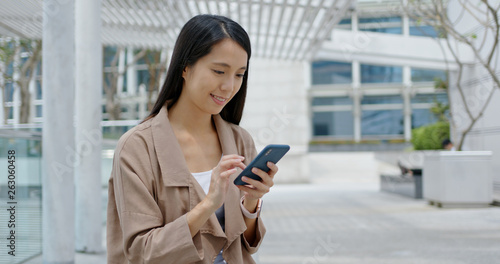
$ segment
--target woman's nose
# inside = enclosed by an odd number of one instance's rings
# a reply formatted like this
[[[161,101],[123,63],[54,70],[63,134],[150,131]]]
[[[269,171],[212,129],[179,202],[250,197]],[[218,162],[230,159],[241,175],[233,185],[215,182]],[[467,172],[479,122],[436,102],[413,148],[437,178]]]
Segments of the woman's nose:
[[[228,91],[232,91],[230,90],[234,89],[234,82],[235,82],[233,78],[226,78],[222,84],[221,86],[221,90]]]

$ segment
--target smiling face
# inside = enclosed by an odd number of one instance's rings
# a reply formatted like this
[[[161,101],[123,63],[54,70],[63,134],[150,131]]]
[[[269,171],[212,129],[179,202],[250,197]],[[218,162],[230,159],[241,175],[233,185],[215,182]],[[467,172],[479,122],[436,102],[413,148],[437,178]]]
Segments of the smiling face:
[[[211,52],[197,61],[194,65],[186,67],[183,72],[182,76],[184,80],[183,86],[179,101],[190,104],[191,109],[214,115],[220,113],[224,107],[234,96],[239,90],[242,84],[247,65],[247,53],[241,46],[231,39],[225,39],[213,46]]]

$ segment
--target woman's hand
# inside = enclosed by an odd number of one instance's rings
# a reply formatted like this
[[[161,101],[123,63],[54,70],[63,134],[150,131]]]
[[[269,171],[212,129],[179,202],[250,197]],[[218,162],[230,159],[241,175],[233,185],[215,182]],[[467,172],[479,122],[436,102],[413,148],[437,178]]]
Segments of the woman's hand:
[[[224,203],[229,184],[229,176],[236,172],[238,167],[243,170],[247,166],[242,162],[244,159],[244,157],[234,154],[230,155],[226,155],[222,157],[219,163],[212,171],[211,181],[209,191],[206,198],[210,201],[215,211],[219,207]]]
[[[258,199],[263,197],[267,193],[269,192],[274,183],[273,179],[278,170],[277,166],[271,162],[268,162],[267,165],[271,170],[267,173],[257,168],[252,168],[252,172],[260,177],[263,181],[258,181],[245,176],[241,179],[248,184],[243,186],[239,185],[237,187],[244,192],[245,196],[245,201],[252,204],[256,204]]]

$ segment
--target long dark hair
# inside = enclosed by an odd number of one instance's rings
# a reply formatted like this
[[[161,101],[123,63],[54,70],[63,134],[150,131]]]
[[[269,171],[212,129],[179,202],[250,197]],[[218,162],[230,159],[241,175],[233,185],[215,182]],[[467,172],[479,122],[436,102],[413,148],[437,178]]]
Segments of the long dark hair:
[[[194,65],[200,58],[210,53],[213,46],[224,39],[230,38],[240,45],[247,53],[247,68],[244,74],[241,88],[223,109],[220,114],[223,119],[234,124],[239,124],[243,111],[246,97],[249,62],[251,54],[251,47],[249,38],[245,30],[236,22],[224,16],[212,15],[197,15],[189,20],[184,26],[178,36],[167,73],[166,78],[156,102],[150,114],[143,122],[157,115],[163,106],[167,103],[167,108],[171,108],[177,101],[181,94],[183,83],[182,73],[185,67]]]

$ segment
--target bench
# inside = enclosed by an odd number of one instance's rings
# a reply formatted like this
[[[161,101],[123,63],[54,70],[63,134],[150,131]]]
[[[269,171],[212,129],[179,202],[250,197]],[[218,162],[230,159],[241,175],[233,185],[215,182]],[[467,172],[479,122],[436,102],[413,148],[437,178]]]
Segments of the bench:
[[[423,194],[422,187],[422,175],[407,175],[409,174],[401,175],[391,175],[382,174],[380,177],[380,190],[384,192],[394,193],[409,197],[416,199],[422,199],[423,197],[422,192]]]

